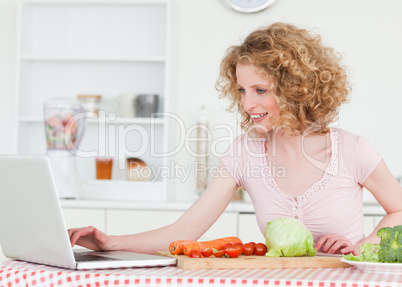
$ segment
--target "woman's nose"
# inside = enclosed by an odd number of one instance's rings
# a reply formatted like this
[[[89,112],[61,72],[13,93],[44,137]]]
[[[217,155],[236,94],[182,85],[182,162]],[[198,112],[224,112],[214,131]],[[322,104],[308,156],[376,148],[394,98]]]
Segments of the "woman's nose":
[[[242,103],[243,109],[246,112],[252,111],[256,106],[256,103],[251,95],[244,94],[246,95],[243,95],[241,103]]]

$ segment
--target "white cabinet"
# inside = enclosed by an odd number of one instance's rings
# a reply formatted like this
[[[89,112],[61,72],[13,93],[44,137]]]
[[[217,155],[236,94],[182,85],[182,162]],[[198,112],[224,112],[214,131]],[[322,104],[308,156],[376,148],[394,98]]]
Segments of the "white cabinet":
[[[167,149],[168,138],[167,125],[168,120],[160,114],[169,111],[170,93],[170,5],[170,0],[86,1],[58,1],[23,1],[20,8],[20,38],[18,56],[17,108],[18,112],[18,154],[45,154],[46,148],[43,119],[43,105],[46,100],[60,97],[74,99],[80,94],[98,94],[102,96],[100,107],[104,112],[105,118],[89,119],[84,136],[79,148],[83,152],[94,151],[98,154],[115,157],[119,164],[114,164],[113,179],[120,182],[115,189],[117,197],[120,188],[136,189],[136,183],[126,181],[125,172],[125,157],[139,157],[156,170],[161,166],[167,166],[168,157],[159,156]],[[116,99],[122,94],[143,94],[150,93],[159,95],[158,118],[120,118]],[[80,156],[77,160],[80,176],[85,180],[90,191],[103,189],[96,184],[92,185],[95,175],[94,157],[86,158]],[[167,180],[159,176],[156,186],[159,192],[149,200],[167,200]],[[154,188],[150,181],[148,186],[143,184],[139,188],[145,192]],[[113,193],[105,193],[104,198]]]
[[[264,235],[261,232],[258,226],[255,214],[253,213],[240,213],[238,217],[238,234],[239,238],[244,242],[242,243],[252,242],[256,242],[256,243],[260,242],[264,243],[265,241]]]
[[[103,209],[93,209],[85,208],[87,209],[73,208],[62,208],[65,223],[67,228],[75,228],[80,227],[93,226],[102,231],[106,232],[106,224],[105,226],[106,218],[106,211]]]
[[[7,259],[4,255],[1,248],[1,243],[0,246],[0,263],[6,260]]]
[[[364,216],[364,225],[365,235],[366,237],[371,234],[380,221],[382,220],[383,216],[379,216],[368,215]]]
[[[89,226],[93,226],[111,235],[118,235],[138,233],[155,229],[174,223],[185,211],[155,210],[139,210],[117,209],[109,208],[105,209],[101,208],[63,208],[64,219],[68,228]],[[222,237],[233,236],[238,236],[238,231],[237,227],[238,223],[238,212],[224,212],[214,224],[199,240],[210,240]]]
[[[374,217],[372,216],[364,216],[364,229],[365,235],[366,237],[371,234],[374,229]]]
[[[177,211],[133,210],[128,210],[108,209],[107,212],[106,229],[108,234],[112,234],[116,235],[137,233],[159,228],[160,228],[173,223],[185,212]],[[237,235],[237,213],[225,212],[220,217],[214,224],[199,240],[210,240],[222,237],[233,236]]]
[[[236,212],[224,212],[213,225],[209,230],[208,228],[207,232],[198,240],[211,240],[224,237],[233,236],[238,236],[238,230],[237,225],[238,213]]]
[[[108,209],[107,212],[106,227],[107,225],[107,233],[113,235],[117,235],[138,233],[155,229],[165,226],[174,222],[181,216],[183,212],[179,211],[166,211],[144,210],[135,210],[113,209]]]

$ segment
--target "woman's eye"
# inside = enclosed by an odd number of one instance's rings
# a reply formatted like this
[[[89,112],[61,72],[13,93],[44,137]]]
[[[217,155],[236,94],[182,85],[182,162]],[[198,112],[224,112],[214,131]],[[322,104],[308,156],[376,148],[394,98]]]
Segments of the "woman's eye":
[[[241,93],[245,93],[245,89],[241,88],[240,88],[237,90]]]
[[[266,93],[265,92],[265,90],[259,89],[257,89],[257,93],[260,94]]]

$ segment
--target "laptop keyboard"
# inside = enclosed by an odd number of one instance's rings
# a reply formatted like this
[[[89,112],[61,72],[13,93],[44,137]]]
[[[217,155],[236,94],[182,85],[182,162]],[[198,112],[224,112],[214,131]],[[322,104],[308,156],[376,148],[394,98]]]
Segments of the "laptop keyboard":
[[[114,258],[97,255],[91,255],[79,253],[74,253],[75,260],[78,262],[91,261],[97,261],[120,260],[122,260],[118,258]]]

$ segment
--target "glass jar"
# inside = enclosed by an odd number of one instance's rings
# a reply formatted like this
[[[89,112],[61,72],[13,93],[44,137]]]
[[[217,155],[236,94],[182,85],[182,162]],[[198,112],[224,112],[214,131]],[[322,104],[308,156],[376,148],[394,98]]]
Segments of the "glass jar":
[[[89,113],[95,113],[97,116],[99,113],[99,104],[101,100],[101,95],[84,94],[80,94],[78,95],[77,96],[78,100],[80,101],[85,111]]]

